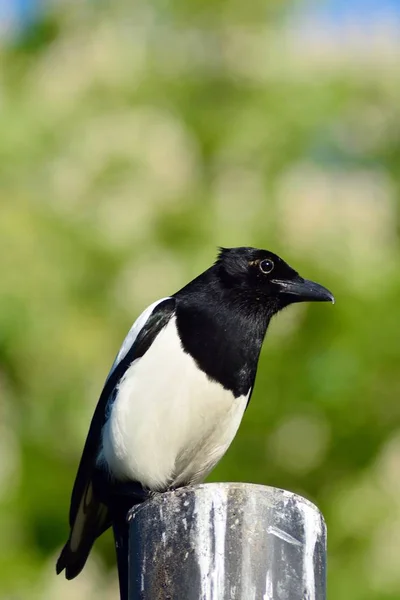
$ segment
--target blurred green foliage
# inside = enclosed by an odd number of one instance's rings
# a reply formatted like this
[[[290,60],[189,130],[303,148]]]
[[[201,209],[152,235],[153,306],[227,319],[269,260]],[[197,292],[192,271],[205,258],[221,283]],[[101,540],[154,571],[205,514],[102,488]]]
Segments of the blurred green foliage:
[[[255,2],[250,5],[234,0],[183,2],[117,2],[60,4],[16,43],[1,47],[0,94],[0,533],[0,599],[118,598],[111,535],[100,540],[83,574],[72,583],[55,577],[54,561],[66,537],[69,496],[91,415],[110,365],[128,327],[147,304],[176,290],[213,262],[217,246],[251,245],[269,248],[281,254],[307,277],[314,277],[335,291],[337,306],[293,306],[275,320],[263,350],[255,393],[236,440],[211,479],[253,481],[294,490],[317,502],[326,517],[329,534],[329,596],[346,600],[394,600],[400,598],[400,258],[399,249],[400,141],[400,102],[399,45],[389,35],[363,41],[350,31],[338,41],[325,32],[301,31],[286,19],[290,2]]]

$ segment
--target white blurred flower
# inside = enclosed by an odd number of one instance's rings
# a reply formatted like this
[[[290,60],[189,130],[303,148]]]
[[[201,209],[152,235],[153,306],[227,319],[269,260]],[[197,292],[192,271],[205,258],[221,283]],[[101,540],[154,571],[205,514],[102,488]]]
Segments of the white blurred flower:
[[[213,204],[214,212],[212,222],[216,235],[219,235],[219,245],[231,246],[251,244],[245,240],[251,241],[253,229],[264,202],[264,192],[261,174],[257,171],[238,167],[220,167],[215,179],[213,193]],[[265,223],[266,231],[271,223]]]
[[[140,262],[134,262],[128,264],[120,276],[115,289],[115,298],[118,307],[133,315],[135,308],[141,311],[151,302],[157,298],[162,297],[174,292],[184,285],[185,281],[183,267],[177,258],[171,255],[164,249],[157,247],[153,244],[151,251],[141,256]]]
[[[369,552],[366,557],[366,573],[372,589],[381,594],[398,594],[400,583],[400,571],[399,567],[400,555],[400,514],[396,518],[393,515],[383,522],[381,526],[374,532],[372,532]]]
[[[374,470],[382,492],[388,495],[396,506],[400,517],[400,430],[387,440],[382,449],[375,463]]]
[[[7,390],[7,386],[3,380],[0,372],[0,471],[0,500],[3,496],[9,497],[18,486],[20,481],[21,473],[21,465],[20,448],[16,431],[12,424],[13,419],[12,410],[12,404],[6,404]]]
[[[108,574],[104,568],[96,553],[92,551],[90,556],[81,574],[71,581],[67,581],[63,575],[55,576],[54,567],[57,556],[53,556],[47,563],[38,581],[36,589],[33,596],[40,600],[69,600],[72,598],[75,600],[86,600],[89,598],[96,598],[96,600],[118,600],[119,596],[118,585],[118,577],[115,570]]]
[[[309,415],[302,414],[300,415],[293,415],[286,419],[277,427],[268,440],[268,446],[269,454],[277,464],[288,472],[297,473],[306,473],[318,467],[324,460],[330,441],[330,433],[329,426],[325,419],[321,416]]]
[[[393,185],[388,176],[380,172],[354,171],[326,171],[307,163],[300,163],[284,174],[277,189],[278,211],[281,231],[285,243],[295,251],[307,254],[313,261],[338,273],[342,279],[346,278],[348,285],[356,289],[374,293],[374,281],[384,285],[394,264],[396,237],[395,201]]]

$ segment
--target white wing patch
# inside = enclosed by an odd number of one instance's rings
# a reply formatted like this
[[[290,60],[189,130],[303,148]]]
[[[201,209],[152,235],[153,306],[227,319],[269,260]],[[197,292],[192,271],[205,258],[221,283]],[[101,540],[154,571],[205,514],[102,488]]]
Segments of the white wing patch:
[[[144,326],[155,308],[162,302],[166,300],[170,299],[170,297],[166,297],[156,301],[146,308],[140,316],[136,320],[132,326],[124,340],[107,377],[107,382],[110,377],[116,368],[125,357],[129,351],[135,341],[141,330]]]

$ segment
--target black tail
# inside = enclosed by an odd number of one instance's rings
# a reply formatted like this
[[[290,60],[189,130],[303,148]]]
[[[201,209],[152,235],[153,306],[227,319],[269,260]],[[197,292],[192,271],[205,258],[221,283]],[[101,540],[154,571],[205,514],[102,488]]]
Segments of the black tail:
[[[66,579],[70,580],[76,577],[82,570],[86,562],[95,539],[93,539],[91,544],[84,549],[82,548],[75,552],[72,551],[70,545],[70,539],[65,545],[56,564],[56,571],[59,575],[64,569]]]
[[[68,580],[72,579],[80,573],[84,566],[93,545],[95,541],[111,524],[110,516],[106,505],[98,501],[93,494],[92,482],[89,482],[79,506],[75,519],[71,527],[70,536],[61,553],[56,565],[56,572],[58,574],[65,570],[65,575]]]

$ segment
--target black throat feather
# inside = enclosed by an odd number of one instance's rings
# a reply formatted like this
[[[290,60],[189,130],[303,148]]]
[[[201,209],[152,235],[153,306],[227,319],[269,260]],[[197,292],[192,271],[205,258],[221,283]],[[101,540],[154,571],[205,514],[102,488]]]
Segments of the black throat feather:
[[[177,326],[183,349],[192,356],[201,370],[214,380],[233,393],[235,397],[246,395],[253,386],[260,352],[267,328],[271,318],[277,309],[274,305],[270,305],[260,293],[250,297],[246,289],[232,285],[229,277],[221,278],[217,264],[189,284],[175,295],[177,301],[176,310]]]

